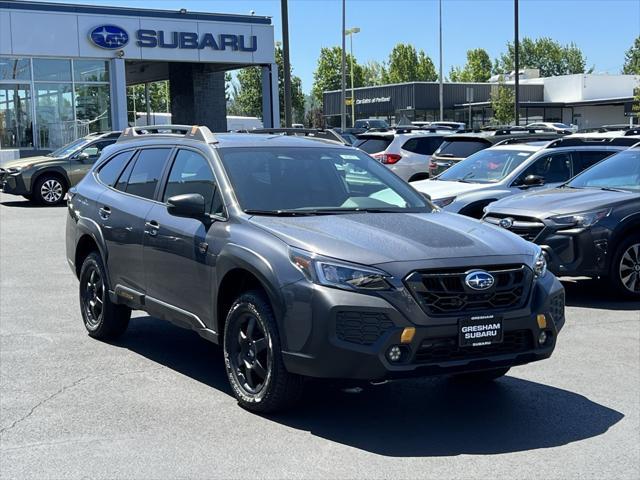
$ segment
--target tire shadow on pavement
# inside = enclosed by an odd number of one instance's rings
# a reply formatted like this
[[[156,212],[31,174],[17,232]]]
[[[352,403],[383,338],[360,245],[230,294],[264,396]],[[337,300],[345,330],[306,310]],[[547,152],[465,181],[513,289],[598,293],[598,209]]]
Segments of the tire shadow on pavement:
[[[567,278],[562,278],[562,283],[565,289],[567,306],[587,308],[602,309],[622,311],[640,311],[640,301],[623,297],[612,290],[605,280],[593,279],[580,279],[576,280]]]
[[[447,456],[466,454],[498,454],[559,446],[601,435],[624,417],[622,413],[594,402],[577,393],[522,379],[508,376],[486,385],[465,385],[442,378],[412,379],[366,388],[360,393],[349,393],[328,382],[309,381],[301,405],[293,411],[266,417],[272,421],[310,433],[324,439],[381,455],[394,457]],[[199,337],[196,333],[148,316],[133,318],[128,331],[114,346],[127,349],[231,396],[220,348]]]
[[[0,205],[7,207],[23,208],[38,209],[46,209],[66,207],[66,203],[61,203],[57,205],[41,205],[37,204],[25,199],[21,201],[20,200],[16,201],[6,201],[0,202]]]

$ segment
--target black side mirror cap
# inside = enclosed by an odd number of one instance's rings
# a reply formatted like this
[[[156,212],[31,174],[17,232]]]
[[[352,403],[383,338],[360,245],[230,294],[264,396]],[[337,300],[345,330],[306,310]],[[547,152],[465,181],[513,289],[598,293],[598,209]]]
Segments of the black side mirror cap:
[[[544,177],[537,175],[528,175],[523,181],[523,185],[528,186],[537,186],[542,185],[546,182],[545,181]]]
[[[203,195],[193,193],[195,194],[183,194],[170,197],[167,201],[167,210],[170,215],[199,219],[203,220],[207,217],[205,207],[205,201]]]

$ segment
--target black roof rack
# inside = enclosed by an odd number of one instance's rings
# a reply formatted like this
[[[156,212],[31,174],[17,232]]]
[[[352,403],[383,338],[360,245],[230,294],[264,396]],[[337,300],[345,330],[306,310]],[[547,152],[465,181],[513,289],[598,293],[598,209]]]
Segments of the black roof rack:
[[[599,145],[604,146],[634,146],[638,141],[638,139],[627,136],[611,137],[587,137],[573,136],[573,135],[558,139],[549,144],[546,148],[554,148],[580,146],[595,146]]]
[[[533,135],[525,135],[513,137],[500,141],[494,144],[494,146],[504,145],[519,144],[535,142],[539,142],[556,140],[563,137],[559,134],[551,134],[547,135],[541,134],[537,134]]]
[[[629,129],[625,131],[624,136],[640,136],[640,127],[635,127],[633,128],[629,128]]]
[[[258,134],[270,134],[274,135],[297,136],[306,137],[316,139],[328,140],[342,144],[347,144],[346,140],[338,133],[330,129],[295,128],[263,128],[250,130],[247,133]]]

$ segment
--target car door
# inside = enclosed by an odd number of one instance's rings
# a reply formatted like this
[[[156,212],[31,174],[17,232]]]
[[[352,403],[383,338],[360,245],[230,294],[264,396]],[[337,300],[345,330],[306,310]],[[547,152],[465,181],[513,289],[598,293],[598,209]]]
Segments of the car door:
[[[161,203],[155,203],[147,214],[144,238],[144,259],[147,290],[147,305],[154,303],[157,308],[156,313],[164,309],[171,320],[178,320],[197,329],[212,327],[213,310],[212,277],[217,253],[226,234],[221,197],[209,160],[200,152],[186,148],[179,148],[176,153],[166,179],[165,185],[159,195]],[[166,201],[174,195],[197,193],[204,197],[207,211],[213,214],[213,218],[185,218],[169,214]]]
[[[86,174],[91,168],[93,164],[97,161],[101,154],[103,149],[112,144],[115,143],[116,139],[110,139],[108,140],[99,140],[88,145],[70,157],[69,162],[69,179],[72,185],[76,185]]]
[[[156,191],[167,160],[172,148],[141,148],[133,157],[120,175],[113,188],[108,188],[99,196],[97,204],[99,221],[107,248],[107,264],[112,290],[120,286],[139,294],[144,294],[146,289],[143,260],[143,239],[145,227],[145,219],[155,202]]]
[[[543,185],[527,187],[530,188],[548,188],[560,185],[568,180],[572,177],[572,154],[569,152],[554,152],[549,154],[543,155],[533,161],[517,178],[512,185],[521,188],[524,186],[524,179],[530,175],[534,175],[542,177],[544,181]]]

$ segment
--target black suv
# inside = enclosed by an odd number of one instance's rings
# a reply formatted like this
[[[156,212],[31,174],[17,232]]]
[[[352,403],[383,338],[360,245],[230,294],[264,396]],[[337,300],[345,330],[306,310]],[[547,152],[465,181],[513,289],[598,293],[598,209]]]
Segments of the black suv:
[[[486,209],[485,221],[502,227],[540,245],[548,256],[550,270],[560,275],[577,276],[606,277],[617,290],[630,296],[640,297],[640,146],[635,146],[606,159],[580,174],[561,187],[513,196],[491,204]]]
[[[385,167],[357,149],[326,142],[282,135],[226,134],[215,136],[205,127],[170,126],[127,130],[116,144],[105,151],[90,173],[69,193],[66,244],[68,261],[79,280],[81,314],[91,337],[111,339],[125,332],[133,308],[192,329],[210,341],[222,344],[228,378],[241,406],[263,412],[284,408],[300,396],[304,376],[369,381],[416,375],[455,374],[478,379],[493,379],[505,374],[510,367],[550,357],[564,321],[564,290],[556,278],[547,271],[541,248],[497,227],[441,211]],[[381,190],[388,191],[383,202],[373,197]]]

